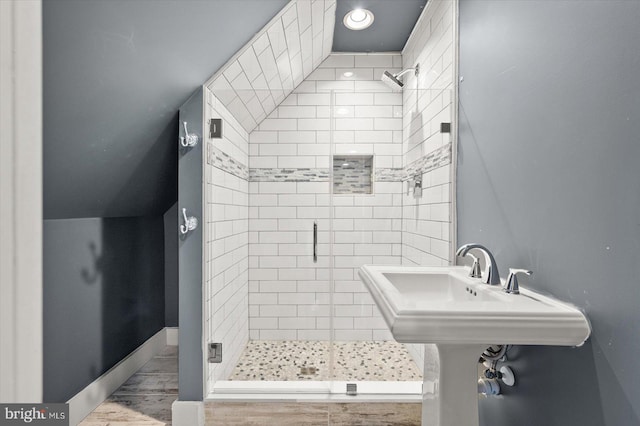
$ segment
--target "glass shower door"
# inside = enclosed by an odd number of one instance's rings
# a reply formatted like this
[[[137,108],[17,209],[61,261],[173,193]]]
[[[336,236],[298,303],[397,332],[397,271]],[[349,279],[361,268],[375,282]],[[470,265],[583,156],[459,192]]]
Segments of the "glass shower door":
[[[239,352],[230,355],[234,361],[232,367],[216,380],[215,392],[238,392],[243,389],[251,393],[328,393],[331,375],[332,331],[330,231],[329,158],[330,121],[329,116],[330,92],[308,94],[303,91],[289,95],[276,110],[248,135],[244,145],[241,137],[232,133],[232,120],[223,123],[223,140],[212,139],[213,151],[209,151],[212,164],[211,186],[214,187],[210,206],[214,213],[212,247],[226,247],[227,239],[231,245],[237,236],[235,227],[227,228],[226,218],[241,208],[236,199],[243,201],[238,189],[244,182],[224,171],[217,170],[216,161],[224,161],[226,151],[246,152],[247,255],[247,322],[248,338]],[[219,317],[212,315],[212,323],[223,323],[231,317],[223,308],[224,300],[239,297],[241,286],[224,294],[215,288],[217,278],[225,279],[215,261],[225,255],[223,249],[218,256],[212,254],[212,312],[221,312]],[[217,115],[224,110],[218,105],[211,110]],[[229,194],[233,195],[231,203],[221,199]]]
[[[400,393],[417,395],[421,392],[424,345],[406,345],[395,342],[377,307],[357,274],[363,264],[391,265],[412,264],[444,265],[448,263],[450,234],[450,190],[451,134],[446,132],[452,120],[450,90],[416,90],[405,87],[402,92],[392,92],[383,84],[372,84],[370,90],[350,91],[336,91],[332,93],[331,199],[333,220],[332,225],[333,288],[334,392],[344,393],[348,383],[356,384],[358,394]]]
[[[333,265],[334,385],[335,392],[344,393],[348,384],[356,384],[358,393],[393,393],[402,388],[389,382],[421,381],[421,373],[404,346],[395,342],[370,295],[358,277],[358,269],[365,264],[401,264],[402,222],[402,93],[394,93],[381,84],[368,91],[348,92],[336,91],[332,93],[332,149],[330,161],[332,179],[331,194],[333,221],[332,246]],[[382,386],[373,386],[383,382],[387,382]]]

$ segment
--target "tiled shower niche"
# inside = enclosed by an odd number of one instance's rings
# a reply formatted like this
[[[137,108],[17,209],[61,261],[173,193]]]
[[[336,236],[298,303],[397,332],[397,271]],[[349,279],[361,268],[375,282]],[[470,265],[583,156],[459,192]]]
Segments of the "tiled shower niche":
[[[333,167],[334,185],[333,192],[338,195],[343,194],[373,194],[373,155],[364,156],[360,155],[356,156],[334,155],[333,160]]]

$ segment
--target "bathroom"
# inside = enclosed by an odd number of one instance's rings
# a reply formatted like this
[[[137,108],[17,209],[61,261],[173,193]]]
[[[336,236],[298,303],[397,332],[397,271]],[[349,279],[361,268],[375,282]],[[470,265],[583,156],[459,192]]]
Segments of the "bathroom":
[[[640,2],[634,1],[336,0],[166,2],[156,8],[140,3],[42,1],[43,73],[42,189],[34,188],[44,204],[43,279],[40,336],[41,371],[32,377],[40,394],[21,401],[69,403],[72,414],[89,390],[100,388],[92,409],[142,366],[134,363],[113,390],[99,380],[115,367],[160,353],[165,343],[174,347],[171,397],[159,420],[181,424],[216,423],[216,413],[255,408],[278,413],[278,406],[340,420],[332,406],[348,413],[346,424],[399,424],[406,418],[419,425],[424,366],[437,358],[433,345],[397,343],[359,274],[361,265],[427,266],[472,265],[455,253],[462,244],[476,242],[490,248],[504,281],[510,268],[530,269],[534,275],[519,277],[520,285],[578,307],[590,322],[591,337],[580,347],[512,345],[502,363],[515,373],[515,386],[500,385],[500,394],[478,396],[478,424],[618,425],[640,425],[639,395],[633,384],[639,380],[640,287],[634,273],[638,259],[638,183],[640,86],[637,81]],[[370,27],[353,31],[345,26],[350,10],[371,11],[354,21],[370,21]],[[386,72],[403,85],[393,88],[382,80]]]

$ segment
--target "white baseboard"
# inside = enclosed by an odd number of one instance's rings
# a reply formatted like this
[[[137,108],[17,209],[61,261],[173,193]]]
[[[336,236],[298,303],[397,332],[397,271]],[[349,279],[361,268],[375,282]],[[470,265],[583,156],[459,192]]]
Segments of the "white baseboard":
[[[167,329],[163,328],[126,357],[69,400],[69,411],[70,425],[76,425],[81,421],[97,407],[116,390],[138,370],[151,359],[160,353],[168,343],[168,336]]]
[[[175,400],[172,405],[172,426],[204,426],[205,420],[204,405],[204,401],[183,401]]]
[[[178,327],[167,327],[165,328],[166,332],[166,344],[169,346],[178,346]]]

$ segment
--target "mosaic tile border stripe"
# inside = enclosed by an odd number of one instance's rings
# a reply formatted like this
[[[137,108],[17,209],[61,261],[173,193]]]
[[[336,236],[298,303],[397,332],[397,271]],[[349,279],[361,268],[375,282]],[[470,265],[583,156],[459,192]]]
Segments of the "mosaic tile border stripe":
[[[264,168],[249,169],[249,180],[252,182],[329,182],[329,169],[311,169],[307,168],[295,169],[288,169],[276,168],[272,169]],[[405,179],[406,175],[402,169],[375,169],[375,182],[399,182]]]
[[[382,169],[375,169],[374,173],[375,175],[374,180],[377,182],[398,182],[404,180],[405,176],[405,172],[403,168],[384,168]]]
[[[207,164],[211,165],[245,180],[248,180],[250,175],[248,167],[232,157],[217,148],[211,143],[207,143]]]
[[[452,160],[452,143],[448,143],[412,163],[405,168],[376,168],[374,172],[376,182],[398,182],[405,181],[418,174],[423,174],[443,166],[450,164]],[[252,182],[329,182],[329,168],[252,168],[248,170],[248,179]],[[233,160],[220,151],[221,155]],[[223,163],[222,169],[227,170]],[[232,171],[229,172],[237,174]],[[243,167],[247,166],[239,165]]]
[[[407,180],[416,175],[426,173],[433,170],[451,163],[452,159],[452,144],[451,142],[435,150],[408,165],[404,171],[405,175],[402,180]]]
[[[250,182],[329,182],[329,168],[299,168],[295,169],[291,168],[253,168],[249,170]]]

